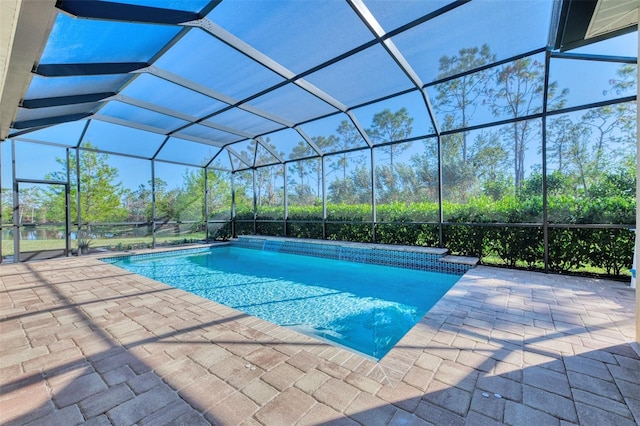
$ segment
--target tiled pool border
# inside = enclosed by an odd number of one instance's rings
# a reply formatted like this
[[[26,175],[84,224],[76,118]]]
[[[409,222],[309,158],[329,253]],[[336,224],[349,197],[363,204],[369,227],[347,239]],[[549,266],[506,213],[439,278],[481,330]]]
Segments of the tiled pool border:
[[[408,246],[400,246],[319,240],[310,240],[275,237],[251,236],[239,236],[236,240],[232,240],[231,245],[244,248],[318,257],[362,263],[406,268],[425,271],[462,275],[475,266],[475,262],[469,262],[449,260],[446,249]]]
[[[99,257],[101,261],[111,264],[133,257],[137,259],[146,259],[189,254],[206,253],[217,247],[227,246],[231,245],[242,248],[326,258],[360,263],[399,267],[410,269],[451,274],[462,275],[476,265],[475,260],[468,261],[463,258],[457,259],[447,255],[447,249],[406,246],[400,246],[333,241],[254,236],[239,236],[238,238],[227,243],[217,243],[202,247],[178,249],[138,254],[134,253],[123,255]]]
[[[112,264],[122,260],[134,257],[137,259],[143,259],[165,257],[170,257],[178,255],[189,254],[203,253],[211,251],[212,248],[218,245],[206,245],[208,246],[192,248],[192,247],[174,250],[167,250],[158,252],[142,253],[141,254],[133,253],[125,255],[102,257],[97,258],[106,263]]]

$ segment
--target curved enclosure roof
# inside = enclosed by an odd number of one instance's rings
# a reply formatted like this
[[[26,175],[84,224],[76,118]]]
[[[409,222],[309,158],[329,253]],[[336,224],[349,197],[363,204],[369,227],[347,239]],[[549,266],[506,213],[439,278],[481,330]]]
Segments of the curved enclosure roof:
[[[491,63],[505,62],[528,53],[542,52],[556,42],[560,3],[546,0],[404,1],[359,0],[336,1],[128,0],[113,1],[59,0],[50,21],[50,31],[23,99],[12,122],[8,137],[41,141],[75,148],[87,142],[106,152],[193,165],[240,169],[324,155],[337,150],[327,142],[339,128],[354,135],[352,148],[395,142],[392,138],[383,139],[367,130],[374,114],[406,108],[416,119],[408,139],[433,136],[443,125],[434,114],[428,88],[489,64],[476,62],[443,68],[441,58],[454,57],[463,49],[487,46]]]

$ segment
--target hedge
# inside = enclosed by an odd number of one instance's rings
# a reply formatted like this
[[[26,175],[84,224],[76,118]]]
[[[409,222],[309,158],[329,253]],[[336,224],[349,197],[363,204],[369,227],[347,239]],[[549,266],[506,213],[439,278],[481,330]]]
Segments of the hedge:
[[[634,234],[627,229],[635,225],[635,199],[620,196],[588,200],[559,196],[548,199],[549,233],[549,270],[556,272],[578,272],[605,273],[612,277],[628,279],[633,255]],[[540,197],[518,198],[506,197],[498,201],[485,197],[477,197],[466,203],[444,203],[443,244],[453,254],[478,257],[485,263],[539,270],[544,268],[544,240],[542,222],[542,201]],[[400,203],[378,205],[376,211],[375,242],[387,244],[437,246],[439,242],[438,203],[425,202],[408,204]],[[332,204],[327,206],[326,239],[371,243],[373,236],[371,205]],[[323,238],[322,206],[291,206],[286,225],[286,236],[302,238]],[[274,214],[269,214],[269,207],[262,206],[256,225],[257,234],[284,236],[285,226],[282,219],[274,220],[283,210],[279,207],[273,207]],[[246,210],[236,214],[236,234],[253,234],[253,213]],[[230,227],[223,227],[216,236],[226,238],[230,237]],[[585,224],[624,225],[609,227],[579,227]]]

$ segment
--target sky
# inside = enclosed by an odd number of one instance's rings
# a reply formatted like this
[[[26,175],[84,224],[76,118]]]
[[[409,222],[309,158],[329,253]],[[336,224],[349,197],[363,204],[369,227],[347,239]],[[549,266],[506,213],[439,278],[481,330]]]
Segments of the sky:
[[[295,72],[299,72],[319,64],[343,49],[353,48],[372,37],[363,26],[350,26],[356,15],[344,12],[345,4],[337,2],[223,2],[208,15],[213,21]],[[477,17],[455,31],[438,31],[436,39],[424,37],[433,33],[427,23],[392,38],[425,83],[435,78],[437,71],[437,57],[453,54],[470,43],[490,43],[493,52],[502,58],[544,45],[543,33],[533,37],[530,26],[551,12],[534,1],[508,3],[519,9],[500,7],[507,2],[492,0],[492,20]],[[250,95],[246,88],[266,88],[282,80],[236,52],[201,42],[212,38],[201,30],[193,30],[156,65],[237,99]],[[145,26],[142,33],[136,25],[137,36],[132,41],[127,32],[133,24],[111,23],[98,39],[84,20],[74,20],[61,14],[59,20],[72,28],[72,32],[53,32],[52,40],[43,53],[42,63],[55,59],[64,62],[103,60],[144,60],[137,52],[156,51],[162,45],[158,42],[174,36],[175,28],[160,26]],[[387,93],[413,87],[405,77],[389,78],[399,75],[394,63],[379,52],[368,50],[310,75],[306,80],[327,90],[330,95],[350,105]],[[570,89],[569,102],[574,105],[604,100],[610,95],[605,93],[616,65],[602,63],[554,59],[551,68],[551,79]],[[116,151],[126,148],[132,154],[149,158],[156,152],[165,138],[161,135],[115,126],[94,120],[83,138],[102,149]],[[225,105],[192,92],[186,103],[180,88],[172,92],[153,91],[151,84],[158,84],[157,77],[142,75],[122,93],[200,117]],[[47,171],[61,169],[55,158],[64,157],[64,149],[39,146],[19,141],[16,155],[19,166],[18,178],[43,179]],[[373,114],[386,107],[394,111],[405,105],[415,118],[413,135],[423,135],[433,132],[425,113],[420,97],[415,93],[354,110],[355,115],[365,128],[369,127]],[[399,13],[385,2],[367,1],[368,6],[386,31],[427,12],[426,8],[437,8],[442,2],[405,2],[406,9]],[[251,106],[270,108],[299,121],[309,114],[332,110],[322,102],[291,108],[290,92],[281,91],[282,97],[260,98],[250,102]],[[171,138],[158,158],[197,163],[216,154],[218,147],[188,142],[188,149]],[[132,190],[150,178],[149,162],[110,155],[110,163],[119,168],[119,179]],[[637,32],[579,49],[575,53],[637,56]],[[141,115],[140,110],[123,103],[112,102],[100,112],[124,119],[143,119],[150,125],[179,127],[184,121],[177,119],[169,122],[157,113]],[[84,121],[62,125],[25,136],[74,146],[84,128]],[[170,187],[181,184],[183,166],[162,165],[158,162],[155,175],[168,182]],[[8,187],[11,181],[11,158],[10,141],[0,146],[2,157],[2,187]],[[309,136],[335,133],[336,119],[301,126]],[[83,35],[97,45],[104,38],[110,47],[98,60],[87,55],[88,49],[82,45]],[[37,88],[29,90],[56,96],[56,85],[36,78]],[[475,115],[479,123],[493,120],[488,107],[481,105]],[[196,47],[200,53],[199,62],[194,65],[179,59]],[[436,21],[441,27],[456,25],[457,10]],[[254,26],[243,26],[237,15],[253,14],[259,17]],[[196,0],[188,3],[175,1],[175,7],[199,9],[204,1]],[[217,53],[226,52],[226,60],[234,61],[232,66],[216,67]],[[460,13],[481,13],[471,9],[484,2],[473,2],[460,8]],[[320,32],[328,20],[336,18],[335,32]],[[261,119],[252,124],[257,131],[273,125]],[[314,13],[306,15],[296,9],[303,6],[315,8]],[[231,125],[241,119],[229,116],[222,124]],[[282,27],[282,17],[299,16]],[[203,125],[192,132],[214,132]],[[504,27],[490,24],[496,20],[510,23]],[[292,37],[305,29],[303,38]],[[374,60],[378,67],[363,66]],[[89,79],[86,84],[92,87],[97,81]],[[514,12],[522,19],[509,19]],[[142,3],[159,4],[151,0]],[[433,101],[433,90],[428,89]],[[534,152],[529,158],[538,158]]]

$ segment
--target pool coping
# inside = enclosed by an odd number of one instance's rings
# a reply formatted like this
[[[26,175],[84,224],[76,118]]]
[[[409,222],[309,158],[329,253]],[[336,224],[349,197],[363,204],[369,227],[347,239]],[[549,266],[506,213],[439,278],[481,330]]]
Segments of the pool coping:
[[[445,255],[450,251],[445,248],[438,248],[421,246],[401,245],[369,243],[335,240],[327,240],[303,238],[282,237],[261,235],[239,235],[236,239],[232,239],[231,242],[246,239],[258,239],[288,242],[295,242],[334,246],[338,246],[368,249],[389,249],[406,252],[412,252],[436,255]]]

